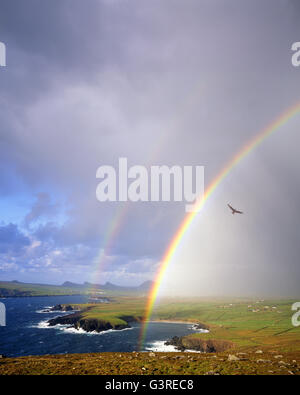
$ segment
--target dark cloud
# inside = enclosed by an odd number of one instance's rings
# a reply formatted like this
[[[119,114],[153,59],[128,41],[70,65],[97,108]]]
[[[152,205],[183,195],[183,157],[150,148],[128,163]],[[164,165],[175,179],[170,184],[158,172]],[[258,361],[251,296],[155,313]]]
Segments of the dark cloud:
[[[29,238],[21,232],[16,224],[9,224],[7,225],[0,226],[0,254],[14,254],[18,255],[23,252],[25,248],[31,244]]]
[[[37,220],[42,217],[46,217],[52,216],[57,213],[58,209],[58,205],[51,202],[51,199],[49,195],[45,193],[39,193],[37,196],[36,202],[35,202],[30,211],[25,217],[24,222],[25,226],[28,227]]]

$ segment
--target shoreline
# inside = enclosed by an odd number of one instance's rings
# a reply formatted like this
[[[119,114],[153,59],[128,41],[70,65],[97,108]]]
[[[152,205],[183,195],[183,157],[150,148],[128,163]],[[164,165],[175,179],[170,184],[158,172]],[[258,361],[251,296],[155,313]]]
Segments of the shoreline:
[[[186,321],[172,320],[150,320],[146,322],[149,323],[170,323],[185,324],[194,325],[199,323],[195,321],[194,322],[190,321]]]
[[[46,322],[48,328],[54,328],[58,325],[69,325],[69,328],[65,328],[68,329],[74,329],[74,330],[79,332],[81,330],[85,333],[90,333],[94,332],[94,331],[88,330],[85,328],[80,326],[76,326],[76,323],[72,322],[68,323],[64,322],[60,322],[62,318],[62,320],[64,320],[70,318],[72,319],[75,314],[76,319],[76,313],[80,312],[80,310],[76,310],[78,311],[69,312],[71,313],[66,316],[67,315],[59,315],[56,317],[52,319],[43,321],[41,322]],[[149,320],[151,321],[147,321],[147,323],[159,323],[178,324],[193,325],[197,325],[197,322],[188,321],[168,320]],[[98,333],[103,333],[108,331],[113,330],[117,331],[127,329],[132,329],[128,322],[129,326],[125,328],[121,327],[120,328],[116,328],[112,326],[111,328],[104,328],[100,331],[94,330]],[[50,321],[53,321],[51,322],[57,321],[57,323],[53,325],[54,324],[51,325]],[[62,313],[66,313],[67,312],[61,311]]]

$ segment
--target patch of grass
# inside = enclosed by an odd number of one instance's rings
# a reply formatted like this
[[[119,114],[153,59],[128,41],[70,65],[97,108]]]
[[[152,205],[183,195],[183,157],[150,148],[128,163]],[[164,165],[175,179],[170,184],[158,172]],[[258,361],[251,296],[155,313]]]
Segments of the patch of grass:
[[[38,356],[0,359],[0,375],[94,375],[171,375],[175,374],[192,375],[203,375],[207,374],[224,375],[252,375],[257,374],[266,375],[300,375],[300,361],[299,354],[292,353],[283,355],[283,362],[275,358],[274,354],[264,353],[263,357],[251,351],[241,360],[232,362],[228,360],[228,353],[214,354],[179,353],[137,353],[120,353],[74,354],[47,356]]]

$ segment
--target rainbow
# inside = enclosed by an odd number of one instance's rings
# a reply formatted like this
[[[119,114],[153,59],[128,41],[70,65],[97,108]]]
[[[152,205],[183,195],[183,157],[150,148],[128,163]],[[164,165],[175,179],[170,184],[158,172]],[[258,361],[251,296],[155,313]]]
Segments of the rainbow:
[[[174,255],[184,235],[187,231],[194,219],[204,206],[206,202],[218,186],[224,180],[234,167],[238,165],[241,161],[267,138],[282,126],[300,111],[300,102],[297,103],[284,112],[265,128],[243,146],[241,150],[237,153],[233,157],[220,172],[214,180],[209,185],[201,199],[196,204],[195,211],[188,213],[179,227],[166,251],[158,270],[152,287],[149,293],[146,306],[143,323],[141,327],[139,342],[139,348],[142,348],[145,338],[149,321],[151,317],[153,309],[158,293],[161,284],[166,271],[171,262]]]
[[[128,202],[126,202],[125,205],[120,207],[116,212],[111,222],[103,239],[103,247],[98,253],[94,261],[95,269],[92,273],[92,285],[91,292],[93,292],[93,285],[97,283],[101,279],[101,275],[105,267],[108,263],[108,257],[111,251],[113,243],[119,233],[123,223],[129,210]]]

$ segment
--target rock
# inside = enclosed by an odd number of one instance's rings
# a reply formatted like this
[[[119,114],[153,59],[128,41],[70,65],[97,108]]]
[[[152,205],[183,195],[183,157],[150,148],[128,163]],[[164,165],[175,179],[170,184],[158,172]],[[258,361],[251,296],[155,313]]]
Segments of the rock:
[[[174,336],[172,339],[165,342],[165,345],[173,345],[178,351],[193,350],[208,353],[222,352],[232,347],[233,343],[225,340],[209,339],[206,340],[204,339],[192,337],[182,337]]]
[[[59,304],[57,305],[56,305],[51,308],[50,307],[50,311],[61,311],[62,310],[62,306],[63,305]]]
[[[278,364],[284,366],[289,365],[289,364],[281,360],[281,361],[278,362]]]
[[[71,305],[67,305],[63,307],[63,311],[73,311],[74,310],[72,306]]]
[[[66,305],[64,306],[60,304],[58,304],[54,306],[48,311],[72,311],[74,310],[72,306],[70,305]]]
[[[228,357],[228,361],[238,361],[241,359],[236,356],[232,354],[229,354]]]
[[[254,352],[257,354],[262,354],[264,352],[262,350],[258,350]]]
[[[259,359],[255,362],[260,363],[272,363],[270,362],[272,361],[263,359]]]
[[[149,355],[151,357],[155,357],[156,356],[154,352],[150,352]]]
[[[167,341],[163,344],[167,345],[171,345],[174,346],[177,350],[181,351],[185,351],[186,348],[184,346],[182,342],[182,337],[175,336],[170,340]]]
[[[282,358],[284,356],[282,355],[275,355],[274,358],[279,359],[277,358]]]

